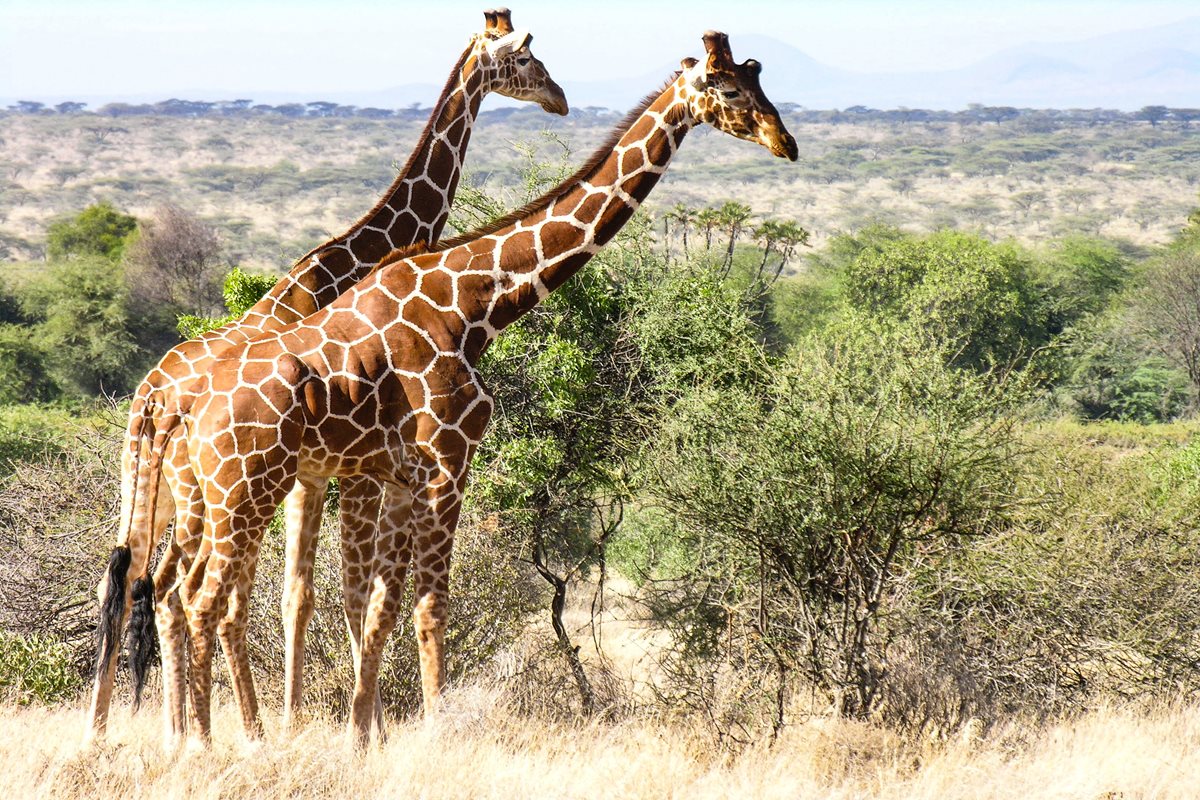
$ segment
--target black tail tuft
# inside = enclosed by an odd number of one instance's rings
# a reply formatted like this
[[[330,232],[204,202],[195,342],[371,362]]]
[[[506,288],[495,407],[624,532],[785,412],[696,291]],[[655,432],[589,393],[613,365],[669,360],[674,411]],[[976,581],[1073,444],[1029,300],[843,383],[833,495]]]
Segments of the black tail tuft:
[[[107,672],[109,662],[116,647],[125,609],[125,592],[128,573],[131,563],[131,552],[128,546],[118,546],[112,552],[109,559],[107,587],[101,604],[97,646],[97,672],[102,678]]]
[[[147,674],[157,654],[157,641],[154,614],[154,588],[152,575],[134,581],[132,587],[132,604],[130,622],[127,637],[128,662],[134,681],[134,697],[133,706],[134,712],[139,708]]]

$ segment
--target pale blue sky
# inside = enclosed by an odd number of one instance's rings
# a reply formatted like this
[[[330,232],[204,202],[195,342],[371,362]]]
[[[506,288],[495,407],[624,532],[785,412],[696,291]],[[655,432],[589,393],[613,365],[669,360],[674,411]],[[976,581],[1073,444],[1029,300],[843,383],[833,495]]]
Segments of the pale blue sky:
[[[396,0],[287,0],[0,0],[0,96],[38,99],[71,95],[186,94],[187,89],[221,89],[247,97],[258,91],[334,92],[349,89],[376,89],[407,83],[441,83],[447,66],[471,32],[480,28],[486,0],[419,2]],[[515,23],[535,33],[534,50],[560,80],[592,80],[604,77],[639,75],[698,51],[701,31],[713,27],[733,34],[734,53],[741,59],[754,54],[738,52],[736,33],[757,33],[775,37],[830,65],[861,71],[955,68],[1023,42],[1069,40],[1168,23],[1199,13],[1196,0],[991,1],[947,0],[795,0],[786,3],[763,0],[605,0],[583,4],[558,0],[500,0],[513,7]]]

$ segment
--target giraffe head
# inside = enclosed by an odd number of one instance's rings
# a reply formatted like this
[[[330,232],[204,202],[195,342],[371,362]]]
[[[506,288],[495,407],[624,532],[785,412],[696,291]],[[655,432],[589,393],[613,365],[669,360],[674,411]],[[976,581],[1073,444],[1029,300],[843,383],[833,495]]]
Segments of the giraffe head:
[[[530,49],[531,35],[527,30],[513,30],[509,8],[500,8],[484,12],[486,23],[485,31],[477,36],[477,54],[480,66],[485,67],[488,75],[487,89],[518,100],[536,102],[549,113],[564,115],[570,110],[563,90],[550,76],[543,63],[533,55]]]
[[[797,144],[784,125],[775,107],[762,91],[759,80],[762,64],[752,59],[739,64],[733,60],[727,35],[709,30],[702,36],[707,54],[704,61],[688,58],[682,60],[684,93],[689,109],[695,118],[733,136],[763,145],[774,155],[794,161],[798,158]]]

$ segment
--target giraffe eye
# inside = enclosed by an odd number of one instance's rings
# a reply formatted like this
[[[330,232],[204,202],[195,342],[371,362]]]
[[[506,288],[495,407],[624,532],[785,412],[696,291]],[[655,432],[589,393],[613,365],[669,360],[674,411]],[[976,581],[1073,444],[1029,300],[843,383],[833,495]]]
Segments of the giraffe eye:
[[[740,91],[734,90],[727,91],[722,91],[723,96],[727,99],[732,99],[737,97],[740,95]]]
[[[518,65],[523,67],[529,64],[531,58],[527,57],[517,58],[516,62]]]

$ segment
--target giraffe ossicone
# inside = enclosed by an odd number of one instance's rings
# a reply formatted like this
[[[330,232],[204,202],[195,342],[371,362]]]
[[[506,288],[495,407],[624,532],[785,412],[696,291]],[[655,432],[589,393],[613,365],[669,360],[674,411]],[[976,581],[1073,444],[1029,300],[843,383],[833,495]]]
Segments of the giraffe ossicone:
[[[133,602],[135,619],[154,613],[162,642],[164,707],[168,737],[183,735],[186,726],[184,690],[185,614],[181,597],[201,549],[205,499],[194,476],[180,421],[165,413],[191,391],[220,353],[303,318],[325,306],[372,271],[381,258],[397,248],[437,240],[446,224],[474,122],[484,95],[493,92],[537,104],[554,114],[568,113],[564,93],[529,48],[530,35],[515,33],[508,9],[484,11],[486,29],[473,37],[456,63],[411,156],[378,203],[348,231],[311,251],[242,319],[172,349],[139,386],[133,400],[122,459],[122,507],[117,549],[125,554],[111,563],[98,589],[102,602],[96,677],[86,738],[105,732],[117,655],[115,643]],[[288,650],[285,719],[290,719],[300,699],[304,630],[311,616],[312,558],[325,488],[300,485],[288,500],[288,536],[285,602],[285,635]],[[377,521],[386,527],[400,525],[405,514],[404,497],[381,498],[380,483],[366,475],[348,478],[343,485],[342,527],[353,531],[342,539],[357,541],[374,534]],[[343,584],[352,649],[356,655],[370,589],[370,552],[343,546]],[[236,639],[221,636],[247,733],[258,732],[257,711],[248,658]],[[149,572],[151,553],[174,515],[175,535],[152,579]],[[145,625],[130,629],[131,652],[149,653],[151,629]],[[148,443],[155,447],[162,478],[149,474],[151,459],[140,458]],[[230,602],[232,619],[245,616],[248,599],[240,595]]]
[[[186,581],[183,601],[192,648],[190,687],[195,735],[210,738],[211,657],[216,630],[252,581],[258,551],[272,514],[294,482],[320,487],[329,476],[372,476],[403,500],[407,524],[375,540],[373,574],[377,578],[364,621],[351,715],[351,728],[361,743],[368,738],[383,646],[397,622],[402,588],[411,561],[425,713],[435,712],[445,681],[444,651],[450,557],[469,463],[490,418],[493,402],[475,365],[496,335],[576,273],[627,221],[656,184],[689,130],[700,123],[765,146],[776,155],[795,161],[797,145],[759,84],[758,62],[734,63],[725,35],[710,32],[704,36],[705,61],[684,60],[684,70],[629,115],[606,144],[571,177],[543,197],[477,231],[444,242],[426,254],[391,254],[373,273],[318,313],[223,353],[191,393],[165,412],[170,419],[187,417],[186,446],[205,498],[204,543]],[[232,625],[226,633],[237,647],[246,630]],[[153,468],[158,441],[144,455]]]

